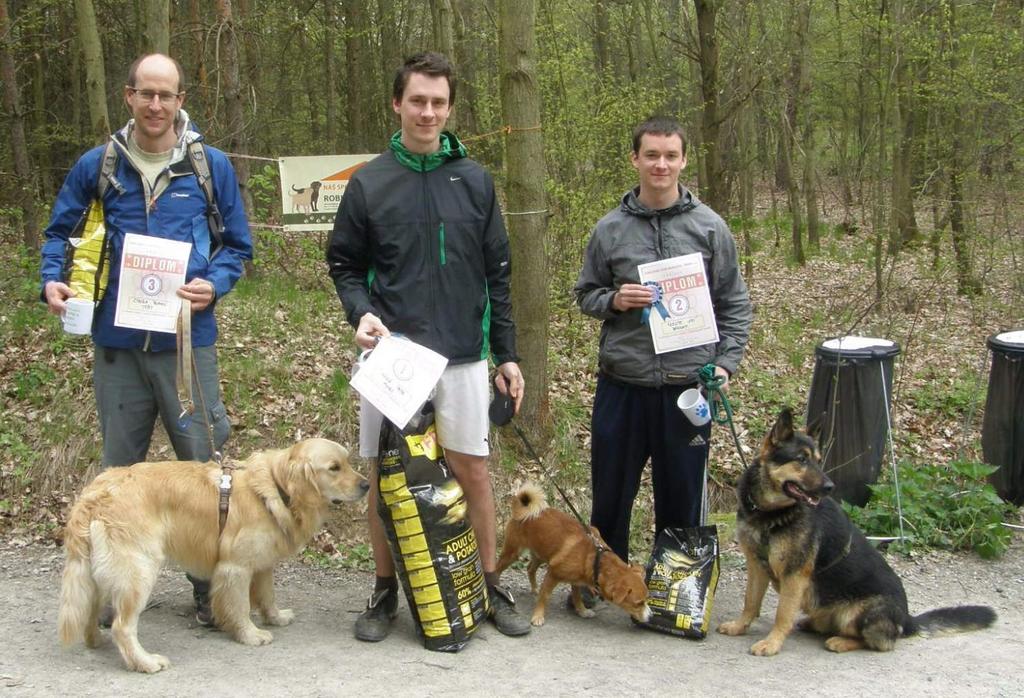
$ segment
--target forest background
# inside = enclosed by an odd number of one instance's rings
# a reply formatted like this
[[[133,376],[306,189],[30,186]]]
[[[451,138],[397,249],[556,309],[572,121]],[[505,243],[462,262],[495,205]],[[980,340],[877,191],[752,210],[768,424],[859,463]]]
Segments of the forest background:
[[[210,143],[234,155],[258,252],[246,276],[220,306],[222,384],[234,428],[231,457],[316,434],[356,443],[354,395],[347,384],[356,350],[322,260],[325,235],[281,232],[276,157],[381,151],[397,125],[389,103],[393,70],[411,52],[434,48],[455,58],[460,80],[451,127],[498,181],[513,249],[513,294],[528,395],[520,422],[550,468],[532,462],[508,433],[496,438],[495,473],[499,495],[519,477],[555,477],[584,509],[589,498],[589,412],[594,384],[598,325],[578,314],[571,293],[591,227],[636,180],[627,156],[632,125],[654,113],[676,114],[686,125],[691,145],[683,181],[727,219],[736,236],[757,316],[746,357],[730,388],[739,437],[748,460],[782,404],[804,409],[817,345],[827,337],[856,333],[899,342],[893,397],[894,451],[912,489],[942,491],[930,479],[946,480],[953,498],[978,485],[979,439],[989,361],[986,336],[1024,326],[1024,286],[1020,156],[1024,123],[1024,0],[692,0],[309,0],[282,2],[270,0],[0,0],[0,75],[6,136],[0,142],[0,240],[7,260],[0,272],[0,523],[45,539],[57,532],[69,502],[98,460],[99,442],[91,389],[91,344],[63,333],[38,299],[38,248],[51,201],[74,160],[127,120],[122,98],[126,67],[142,52],[167,51],[185,66],[188,111]],[[741,462],[725,428],[716,431],[711,466],[715,508],[728,511]],[[320,535],[315,550],[359,567],[368,559],[356,513]],[[633,534],[650,541],[649,483],[645,481]],[[989,520],[972,519],[965,527],[990,529],[1012,513],[1001,509]],[[940,520],[934,543],[963,545]],[[165,439],[157,439],[150,457],[172,457]],[[908,515],[914,535],[926,526]]]

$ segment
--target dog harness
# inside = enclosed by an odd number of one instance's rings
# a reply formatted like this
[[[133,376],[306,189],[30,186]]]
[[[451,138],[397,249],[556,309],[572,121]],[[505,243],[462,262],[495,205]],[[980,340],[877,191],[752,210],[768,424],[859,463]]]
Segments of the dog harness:
[[[226,524],[230,503],[230,497],[232,489],[233,472],[237,467],[233,462],[226,460],[221,464],[221,475],[219,485],[219,501],[218,505],[219,515],[219,522],[218,538],[222,535]]]

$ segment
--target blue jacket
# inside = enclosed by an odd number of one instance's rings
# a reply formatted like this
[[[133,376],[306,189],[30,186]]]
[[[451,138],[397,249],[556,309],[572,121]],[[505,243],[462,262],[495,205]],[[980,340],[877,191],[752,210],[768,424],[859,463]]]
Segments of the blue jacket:
[[[160,177],[170,176],[169,182],[147,213],[145,202],[151,190],[133,165],[126,145],[132,126],[132,121],[113,136],[119,155],[115,176],[126,190],[121,194],[112,186],[108,187],[103,200],[104,217],[110,249],[108,288],[96,312],[93,328],[93,342],[99,346],[117,348],[141,348],[151,351],[174,350],[176,345],[175,334],[114,327],[113,323],[118,290],[121,255],[126,232],[139,233],[193,244],[186,274],[186,282],[198,277],[214,284],[216,300],[228,293],[242,274],[244,260],[252,259],[252,243],[234,169],[224,153],[211,147],[206,148],[214,185],[215,198],[224,221],[223,248],[210,260],[211,236],[207,221],[205,196],[185,155],[187,143],[203,138],[193,129],[183,110],[180,119],[185,124],[167,170]],[[68,238],[96,193],[101,160],[105,146],[98,146],[81,157],[68,174],[55,203],[42,250],[41,277],[43,288],[50,281],[61,281]],[[198,347],[215,344],[217,328],[214,312],[215,302],[192,316],[192,344]]]

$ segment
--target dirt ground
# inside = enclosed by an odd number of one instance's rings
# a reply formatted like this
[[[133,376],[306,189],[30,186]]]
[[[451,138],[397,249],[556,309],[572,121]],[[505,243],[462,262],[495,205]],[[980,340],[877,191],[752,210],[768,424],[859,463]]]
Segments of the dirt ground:
[[[367,573],[317,569],[294,560],[283,564],[276,578],[280,603],[297,611],[294,624],[274,630],[274,643],[257,649],[236,644],[221,632],[197,627],[191,616],[190,586],[178,570],[166,569],[151,599],[157,603],[141,617],[140,640],[147,649],[167,655],[173,666],[152,677],[126,672],[115,647],[61,649],[56,638],[56,603],[63,560],[63,550],[10,538],[0,541],[0,591],[5,611],[0,617],[0,696],[74,695],[78,696],[435,695],[448,691],[500,695],[647,695],[691,693],[726,696],[804,694],[810,692],[820,696],[881,695],[1024,696],[1024,677],[1019,664],[1024,651],[1024,537],[1018,537],[1004,559],[986,563],[975,556],[934,553],[911,559],[889,557],[905,582],[912,612],[958,603],[988,603],[1000,616],[992,630],[940,638],[901,640],[892,653],[857,652],[838,656],[823,649],[820,637],[795,632],[777,658],[750,656],[748,646],[766,632],[776,599],[770,591],[764,614],[745,639],[711,634],[704,642],[679,639],[636,628],[620,609],[601,603],[596,619],[583,620],[565,610],[565,591],[555,592],[546,625],[524,638],[506,638],[488,625],[458,655],[429,652],[418,643],[405,602],[391,637],[379,644],[360,643],[352,637],[352,623],[363,606],[372,577]],[[741,559],[730,544],[722,554],[722,574],[713,611],[713,623],[736,616],[741,606],[744,579]],[[524,572],[512,569],[505,575],[523,608],[533,603]]]

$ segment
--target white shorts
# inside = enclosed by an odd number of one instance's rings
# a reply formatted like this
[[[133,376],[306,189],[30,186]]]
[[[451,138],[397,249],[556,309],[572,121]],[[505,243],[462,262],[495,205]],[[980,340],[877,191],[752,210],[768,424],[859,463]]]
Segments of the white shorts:
[[[489,428],[488,410],[490,399],[487,361],[480,361],[446,367],[436,387],[433,400],[438,439],[443,448],[473,456],[489,456],[488,432]],[[383,415],[365,399],[360,396],[360,457],[375,458],[378,453],[380,431]]]

